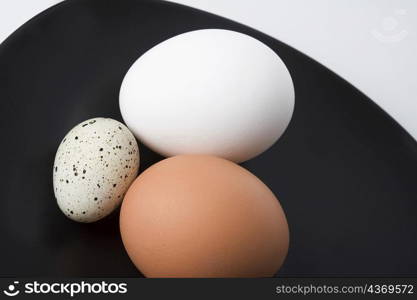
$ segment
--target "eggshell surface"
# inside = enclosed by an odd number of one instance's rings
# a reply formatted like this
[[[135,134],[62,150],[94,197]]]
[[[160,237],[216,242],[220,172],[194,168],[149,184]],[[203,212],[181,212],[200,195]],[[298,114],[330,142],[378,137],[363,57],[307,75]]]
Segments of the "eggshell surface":
[[[247,35],[233,31],[216,29],[205,29],[184,33],[169,39],[150,49],[137,60],[128,71],[123,81],[120,92],[120,107],[123,119],[138,139],[155,151],[165,156],[172,156],[182,154],[207,154],[219,156],[237,162],[241,162],[256,156],[271,147],[285,131],[291,119],[294,108],[294,89],[291,77],[284,63],[274,51],[260,41]]]
[[[277,199],[268,187],[252,174],[243,168],[229,161],[217,157],[201,155],[184,155],[166,159],[150,167],[137,178],[129,189],[122,204],[120,215],[120,228],[123,242],[129,256],[139,270],[147,277],[268,277],[274,275],[282,264],[287,254],[289,242],[289,231],[285,215]]]
[[[139,166],[139,151],[137,143],[133,135],[126,126],[115,120],[107,118],[94,118],[81,123],[74,127],[65,137],[60,144],[55,157],[53,173],[53,183],[55,196],[59,207],[66,216],[73,220],[80,222],[94,222],[110,214],[121,202],[126,191],[137,175]]]

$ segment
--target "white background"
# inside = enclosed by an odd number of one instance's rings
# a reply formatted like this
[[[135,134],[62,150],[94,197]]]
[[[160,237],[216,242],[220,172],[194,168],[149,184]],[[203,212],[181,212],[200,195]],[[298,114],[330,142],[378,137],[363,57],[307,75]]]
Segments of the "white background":
[[[365,93],[392,116],[417,139],[417,1],[413,0],[178,0],[175,1],[218,14],[260,30],[284,42],[315,59],[337,73]],[[0,42],[26,21],[48,7],[61,1],[55,0],[0,0]]]

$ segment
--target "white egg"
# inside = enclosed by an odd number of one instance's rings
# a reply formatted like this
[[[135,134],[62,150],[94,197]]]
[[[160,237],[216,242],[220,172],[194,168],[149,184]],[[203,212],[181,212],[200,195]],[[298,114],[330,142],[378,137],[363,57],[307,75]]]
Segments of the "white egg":
[[[292,79],[285,65],[275,52],[263,43],[247,35],[233,31],[214,29],[207,29],[189,32],[171,38],[153,47],[138,59],[128,71],[123,81],[120,92],[120,107],[125,123],[141,141],[155,151],[165,156],[171,156],[181,154],[212,154],[237,162],[245,161],[261,153],[274,144],[287,128],[294,110],[294,89]]]
[[[132,182],[137,177],[139,165],[139,152],[137,143],[134,137],[127,127],[120,122],[107,118],[94,118],[81,123],[74,127],[63,139],[56,153],[53,172],[53,183],[55,196],[59,207],[66,216],[75,221],[88,223],[96,221],[110,214],[121,202],[125,193]]]

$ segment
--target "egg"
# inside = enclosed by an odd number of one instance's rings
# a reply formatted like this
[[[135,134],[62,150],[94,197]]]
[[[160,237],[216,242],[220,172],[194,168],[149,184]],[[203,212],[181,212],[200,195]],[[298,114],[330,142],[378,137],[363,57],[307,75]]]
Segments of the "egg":
[[[123,119],[138,139],[152,149],[165,156],[172,156],[182,154],[209,154],[240,162],[253,158],[271,147],[282,136],[290,121],[293,113],[295,97],[293,83],[289,72],[282,60],[271,48],[254,38],[244,34],[228,30],[214,29],[203,29],[189,32],[175,36],[153,47],[140,57],[129,69],[123,80],[120,91],[119,103]]]
[[[59,207],[66,216],[75,221],[88,223],[96,221],[110,214],[121,202],[127,189],[138,174],[139,162],[139,149],[135,138],[126,126],[115,120],[108,118],[93,118],[79,124],[69,131],[60,144],[56,153],[53,170],[53,184],[55,196]]]
[[[120,227],[122,239],[128,255],[139,270],[147,277],[269,277],[276,273],[285,259],[289,244],[289,231],[286,217],[279,202],[270,189],[255,176],[243,168],[234,163],[218,157],[202,155],[182,155],[163,160],[147,169],[136,179],[127,192],[120,211]]]

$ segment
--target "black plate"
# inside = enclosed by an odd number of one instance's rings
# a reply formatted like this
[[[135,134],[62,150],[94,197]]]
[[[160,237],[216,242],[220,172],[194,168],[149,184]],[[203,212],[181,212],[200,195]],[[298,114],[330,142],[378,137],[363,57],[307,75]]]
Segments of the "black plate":
[[[417,275],[417,143],[396,123],[363,94],[324,67],[288,46],[252,29],[220,17],[167,2],[128,0],[77,0],[65,2],[48,10],[25,24],[0,46],[1,178],[0,226],[1,239],[0,276],[52,276],[140,276],[126,254],[119,237],[118,212],[95,224],[78,224],[67,219],[57,207],[52,188],[52,167],[55,153],[60,141],[70,128],[85,119],[101,116],[122,120],[118,105],[118,94],[121,82],[130,65],[146,50],[172,36],[195,29],[220,28],[240,31],[261,40],[277,52],[286,64],[294,80],[296,95],[295,113],[286,134],[268,151],[243,165],[262,179],[278,196],[287,215],[291,233],[291,243],[288,257],[279,275],[312,276],[335,275]],[[142,169],[161,158],[141,145]]]

